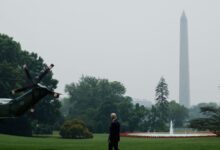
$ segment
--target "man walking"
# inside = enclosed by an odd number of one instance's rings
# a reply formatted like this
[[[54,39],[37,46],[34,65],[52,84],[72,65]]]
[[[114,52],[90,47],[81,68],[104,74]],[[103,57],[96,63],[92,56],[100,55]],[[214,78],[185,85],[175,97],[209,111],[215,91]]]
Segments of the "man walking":
[[[118,143],[120,140],[120,123],[118,122],[116,113],[111,113],[110,118],[111,116],[111,124],[109,130],[109,140],[108,138],[109,142],[109,147],[108,145],[109,150],[113,150],[112,149],[114,146],[114,150],[119,150],[118,147]]]

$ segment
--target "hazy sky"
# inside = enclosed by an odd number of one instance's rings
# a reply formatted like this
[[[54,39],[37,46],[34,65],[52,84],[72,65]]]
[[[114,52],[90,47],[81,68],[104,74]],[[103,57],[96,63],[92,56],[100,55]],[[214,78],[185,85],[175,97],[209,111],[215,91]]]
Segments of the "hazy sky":
[[[220,0],[135,0],[131,1],[127,0],[76,0],[13,0],[0,0],[0,32],[12,36],[15,40],[20,42],[23,49],[35,52],[42,56],[48,64],[54,63],[54,77],[58,79],[59,83],[57,91],[63,92],[64,86],[72,82],[77,82],[82,75],[89,75],[101,78],[106,78],[112,81],[116,80],[122,82],[127,89],[127,95],[137,98],[142,98],[154,101],[155,89],[161,76],[165,76],[170,92],[170,99],[178,100],[179,90],[179,23],[181,14],[184,9],[188,19],[189,37],[190,80],[191,82],[191,103],[207,102],[211,101],[219,103],[220,97],[220,91],[217,86],[220,85],[220,70],[219,66],[220,62]]]

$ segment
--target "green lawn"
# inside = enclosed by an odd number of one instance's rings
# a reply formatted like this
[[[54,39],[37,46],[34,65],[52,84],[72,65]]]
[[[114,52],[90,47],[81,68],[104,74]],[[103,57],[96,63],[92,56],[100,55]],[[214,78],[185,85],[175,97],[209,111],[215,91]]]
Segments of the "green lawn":
[[[79,140],[61,139],[57,135],[50,137],[30,137],[32,138],[12,136],[0,134],[0,150],[107,150],[107,134],[95,134],[93,139],[83,140]],[[150,139],[130,138],[121,138],[120,146],[120,150],[220,150],[220,138],[213,137],[215,138],[198,138],[176,139]]]

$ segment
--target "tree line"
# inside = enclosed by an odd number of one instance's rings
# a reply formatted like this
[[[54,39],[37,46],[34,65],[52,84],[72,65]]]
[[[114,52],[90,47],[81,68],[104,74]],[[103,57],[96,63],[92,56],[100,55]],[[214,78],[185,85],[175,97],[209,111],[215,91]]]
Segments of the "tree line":
[[[160,80],[155,90],[156,96],[155,95],[156,104],[151,107],[153,108],[147,108],[142,105],[134,104],[132,98],[125,95],[126,89],[121,82],[114,81],[110,81],[106,79],[99,79],[94,77],[88,76],[82,76],[78,83],[72,83],[66,86],[65,90],[69,96],[63,100],[63,112],[66,118],[74,118],[81,119],[86,122],[86,123],[93,132],[103,133],[104,132],[108,132],[108,126],[110,122],[109,115],[112,112],[116,112],[121,122],[122,132],[131,131],[167,131],[169,127],[169,122],[172,120],[177,127],[183,127],[186,120],[188,116],[188,109],[178,104],[174,101],[169,102],[168,99],[169,92],[168,90],[168,86],[163,77]]]
[[[169,122],[173,120],[175,128],[190,127],[205,130],[201,126],[197,126],[199,121],[199,125],[209,122],[213,128],[207,128],[207,124],[205,124],[207,129],[219,129],[213,127],[213,124],[218,125],[219,109],[218,105],[213,103],[209,104],[199,104],[189,109],[177,103],[173,100],[169,100],[169,94],[168,85],[162,76],[155,89],[155,104],[151,108],[135,103],[131,97],[126,95],[126,89],[123,84],[117,81],[111,81],[90,76],[82,76],[78,82],[74,82],[66,85],[65,91],[68,96],[58,101],[48,97],[45,98],[36,105],[33,112],[28,112],[20,118],[0,119],[0,132],[5,133],[30,136],[34,133],[50,133],[54,130],[59,130],[64,121],[76,119],[84,121],[88,127],[90,131],[97,133],[107,133],[110,122],[109,116],[111,112],[117,112],[122,128],[122,132],[143,131],[168,131],[169,127]],[[42,57],[35,53],[31,53],[21,48],[21,45],[10,37],[4,34],[0,34],[0,98],[14,98],[15,96],[10,94],[11,90],[27,84],[27,81],[22,69],[23,64],[27,64],[32,75],[34,76],[46,65]],[[42,81],[42,83],[53,88],[57,88],[58,80],[53,78],[53,74],[51,71]],[[209,115],[211,120],[202,119],[206,117],[207,112],[218,115]],[[201,109],[202,113],[201,114],[199,109],[207,105],[213,108]],[[203,118],[200,120],[189,121],[198,118]],[[217,121],[212,121],[214,117]]]

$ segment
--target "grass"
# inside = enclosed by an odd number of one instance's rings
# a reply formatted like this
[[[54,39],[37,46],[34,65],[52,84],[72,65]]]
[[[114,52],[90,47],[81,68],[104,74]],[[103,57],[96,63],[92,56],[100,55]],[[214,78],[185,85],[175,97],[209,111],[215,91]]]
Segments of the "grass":
[[[79,140],[63,139],[58,136],[58,134],[48,137],[49,136],[39,137],[22,137],[6,135],[0,134],[0,150],[107,150],[107,134],[95,134],[93,139]],[[220,150],[220,138],[215,137],[209,138],[196,138],[164,139],[150,139],[132,138],[128,138],[122,137],[119,145],[121,150]]]

